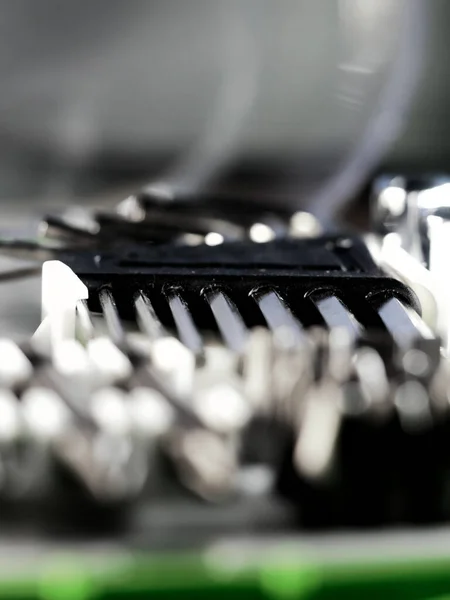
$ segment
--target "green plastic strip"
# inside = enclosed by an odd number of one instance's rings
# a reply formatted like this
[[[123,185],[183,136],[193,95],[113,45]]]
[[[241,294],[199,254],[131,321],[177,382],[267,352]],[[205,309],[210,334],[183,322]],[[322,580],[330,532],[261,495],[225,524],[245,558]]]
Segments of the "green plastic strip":
[[[101,569],[95,568],[81,556],[67,562],[54,561],[41,567],[32,575],[0,579],[0,600],[134,600],[191,598],[201,600],[241,599],[292,600],[450,600],[450,560],[394,561],[389,563],[375,562],[368,564],[322,564],[305,561],[299,564],[299,558],[265,560],[263,564],[235,566],[231,569],[226,565],[213,567],[200,556],[170,554],[166,555],[141,555],[133,557],[124,555],[123,560],[114,560]]]

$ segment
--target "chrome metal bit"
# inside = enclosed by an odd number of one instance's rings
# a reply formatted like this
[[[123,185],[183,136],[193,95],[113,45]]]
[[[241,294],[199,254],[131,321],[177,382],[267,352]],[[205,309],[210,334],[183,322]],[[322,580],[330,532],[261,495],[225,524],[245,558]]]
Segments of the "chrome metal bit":
[[[305,333],[302,326],[289,309],[276,291],[272,290],[257,289],[252,292],[252,296],[258,304],[261,311],[269,327],[275,335],[279,338],[280,344],[283,343],[287,346],[293,346],[303,344],[305,340]]]
[[[204,294],[211,308],[221,334],[227,346],[232,350],[240,354],[244,351],[248,336],[248,330],[236,306],[223,291],[213,288],[206,291]]]
[[[201,356],[203,352],[203,340],[201,335],[197,328],[190,311],[179,290],[175,288],[171,288],[166,291],[167,298],[173,316],[179,337],[183,344],[193,352],[197,356]]]

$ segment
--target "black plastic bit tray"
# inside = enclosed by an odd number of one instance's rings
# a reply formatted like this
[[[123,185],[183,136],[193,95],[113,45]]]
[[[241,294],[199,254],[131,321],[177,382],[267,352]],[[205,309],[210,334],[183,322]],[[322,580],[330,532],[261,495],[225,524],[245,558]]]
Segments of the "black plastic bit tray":
[[[374,263],[364,243],[356,237],[325,236],[312,239],[281,239],[262,244],[247,241],[225,243],[213,247],[205,245],[192,246],[144,244],[124,247],[106,252],[83,251],[65,254],[62,258],[88,286],[90,294],[89,305],[92,311],[101,311],[98,293],[105,285],[110,287],[122,318],[134,318],[133,298],[139,290],[144,290],[149,296],[156,312],[164,324],[172,325],[172,316],[165,296],[175,289],[189,308],[196,323],[200,328],[216,328],[213,316],[205,301],[208,290],[218,288],[230,298],[248,326],[263,324],[264,320],[254,301],[258,295],[269,289],[274,290],[304,326],[323,325],[322,317],[310,298],[324,293],[335,295],[365,328],[381,328],[381,322],[376,310],[377,305],[392,297],[397,297],[407,306],[420,310],[417,300],[412,291],[398,281],[385,275]]]

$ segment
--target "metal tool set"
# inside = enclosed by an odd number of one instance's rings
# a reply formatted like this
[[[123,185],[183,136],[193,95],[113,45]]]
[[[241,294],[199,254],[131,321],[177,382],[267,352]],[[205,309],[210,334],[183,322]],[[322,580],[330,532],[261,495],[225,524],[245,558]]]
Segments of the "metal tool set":
[[[164,490],[174,482],[208,502],[232,503],[250,491],[241,485],[247,474],[259,468],[265,482],[262,493],[288,499],[296,508],[303,526],[356,525],[407,521],[420,522],[447,519],[446,480],[450,459],[445,442],[449,424],[448,384],[450,367],[440,339],[422,318],[416,292],[375,264],[386,262],[386,236],[378,238],[377,252],[370,253],[363,239],[351,235],[323,234],[315,218],[305,212],[289,215],[240,208],[231,202],[216,206],[203,200],[174,202],[145,196],[126,199],[114,212],[74,211],[44,219],[37,241],[3,240],[1,246],[4,253],[43,260],[43,322],[29,343],[0,342],[0,381],[2,496],[15,500],[46,499],[68,476],[91,503],[121,508],[144,498],[151,504],[150,488]],[[392,207],[378,200],[386,191],[378,192],[377,216]]]

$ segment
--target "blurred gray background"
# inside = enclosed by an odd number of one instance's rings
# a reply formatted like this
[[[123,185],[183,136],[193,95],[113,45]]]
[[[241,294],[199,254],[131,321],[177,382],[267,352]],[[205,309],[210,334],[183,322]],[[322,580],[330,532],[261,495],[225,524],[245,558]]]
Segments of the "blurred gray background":
[[[165,173],[200,137],[213,117],[221,87],[242,89],[242,98],[231,98],[239,123],[238,134],[228,148],[227,165],[231,176],[242,173],[270,187],[272,179],[283,182],[290,193],[312,167],[350,147],[367,116],[364,112],[379,86],[377,78],[364,75],[353,82],[361,96],[357,110],[343,110],[336,103],[336,68],[350,53],[341,30],[358,44],[378,58],[380,73],[389,62],[401,23],[400,0],[276,0],[94,0],[77,2],[54,0],[0,0],[0,197],[49,198],[113,191],[118,185]],[[445,170],[450,150],[446,129],[450,115],[447,57],[450,4],[445,0],[425,0],[428,32],[423,77],[403,134],[384,161],[389,168]],[[252,105],[241,121],[246,102]]]

